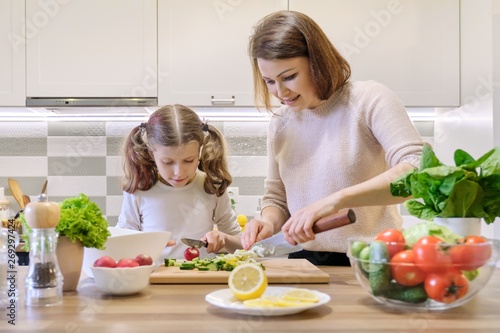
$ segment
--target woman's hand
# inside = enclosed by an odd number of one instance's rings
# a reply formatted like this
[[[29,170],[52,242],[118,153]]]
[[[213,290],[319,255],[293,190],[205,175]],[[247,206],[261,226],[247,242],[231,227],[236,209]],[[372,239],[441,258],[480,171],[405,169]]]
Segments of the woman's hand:
[[[254,244],[259,241],[269,237],[274,234],[274,227],[272,223],[253,219],[245,225],[245,229],[241,236],[241,242],[243,249],[247,250]]]
[[[283,226],[281,230],[283,233],[285,240],[294,245],[299,243],[303,243],[315,239],[315,235],[312,229],[313,224],[321,218],[339,212],[332,205],[328,203],[328,197],[314,203],[295,212]]]

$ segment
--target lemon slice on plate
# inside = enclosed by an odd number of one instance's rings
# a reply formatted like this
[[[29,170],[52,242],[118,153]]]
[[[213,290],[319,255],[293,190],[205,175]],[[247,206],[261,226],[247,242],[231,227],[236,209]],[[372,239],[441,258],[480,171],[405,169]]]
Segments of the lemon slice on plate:
[[[251,263],[239,265],[230,273],[228,280],[229,288],[237,299],[244,301],[246,300],[258,298],[265,292],[268,284],[267,276],[262,268],[259,264]]]
[[[257,308],[271,308],[279,306],[278,303],[280,300],[276,297],[271,297],[261,296],[263,297],[256,298],[243,301],[243,304],[248,307]]]
[[[319,301],[319,298],[317,294],[307,289],[295,288],[297,289],[291,289],[286,291],[282,296],[283,300],[288,301],[293,303],[306,302],[315,303]]]

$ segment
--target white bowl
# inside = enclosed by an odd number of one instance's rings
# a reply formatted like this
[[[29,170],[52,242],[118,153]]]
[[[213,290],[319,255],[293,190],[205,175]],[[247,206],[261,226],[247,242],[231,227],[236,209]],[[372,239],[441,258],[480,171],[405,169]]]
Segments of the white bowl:
[[[150,256],[156,264],[161,254],[171,237],[171,232],[166,231],[148,232],[144,232],[114,227],[108,227],[111,235],[106,241],[104,250],[100,250],[93,248],[84,248],[83,269],[86,275],[93,278],[94,276],[91,268],[96,260],[103,256],[109,256],[117,261],[123,258],[134,258],[139,254],[145,254]]]
[[[149,277],[155,266],[153,265],[144,266],[119,268],[95,267],[90,267],[94,276],[96,287],[104,293],[114,295],[129,295],[137,293],[144,289],[149,283]]]

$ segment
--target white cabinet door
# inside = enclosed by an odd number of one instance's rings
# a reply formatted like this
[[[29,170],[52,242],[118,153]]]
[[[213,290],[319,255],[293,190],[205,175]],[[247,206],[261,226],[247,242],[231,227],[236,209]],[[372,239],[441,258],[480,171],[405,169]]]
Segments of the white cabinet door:
[[[248,39],[256,22],[269,13],[287,8],[287,0],[259,0],[245,1],[223,0],[158,0],[158,9],[159,94],[158,101],[160,105],[178,103],[193,106],[253,106],[253,81],[248,49]]]
[[[0,106],[25,106],[25,52],[24,23],[24,1],[14,0],[0,0],[0,37],[0,68]]]
[[[323,29],[337,48],[350,62],[354,80],[364,80],[373,79],[385,84],[399,95],[405,105],[418,107],[433,106],[456,106],[460,104],[459,87],[459,1],[451,0],[289,0],[289,9],[302,12],[313,18]]]
[[[26,28],[29,33],[27,37],[27,97],[157,97],[157,87],[156,0],[90,0],[50,1],[26,0]]]

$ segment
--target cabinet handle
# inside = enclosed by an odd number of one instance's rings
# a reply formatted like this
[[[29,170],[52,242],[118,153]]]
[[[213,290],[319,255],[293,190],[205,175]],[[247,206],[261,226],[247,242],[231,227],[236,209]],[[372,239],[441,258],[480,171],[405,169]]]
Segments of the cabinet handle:
[[[232,98],[214,98],[214,96],[211,96],[211,101],[212,105],[229,104],[235,105],[235,96],[232,96]]]

